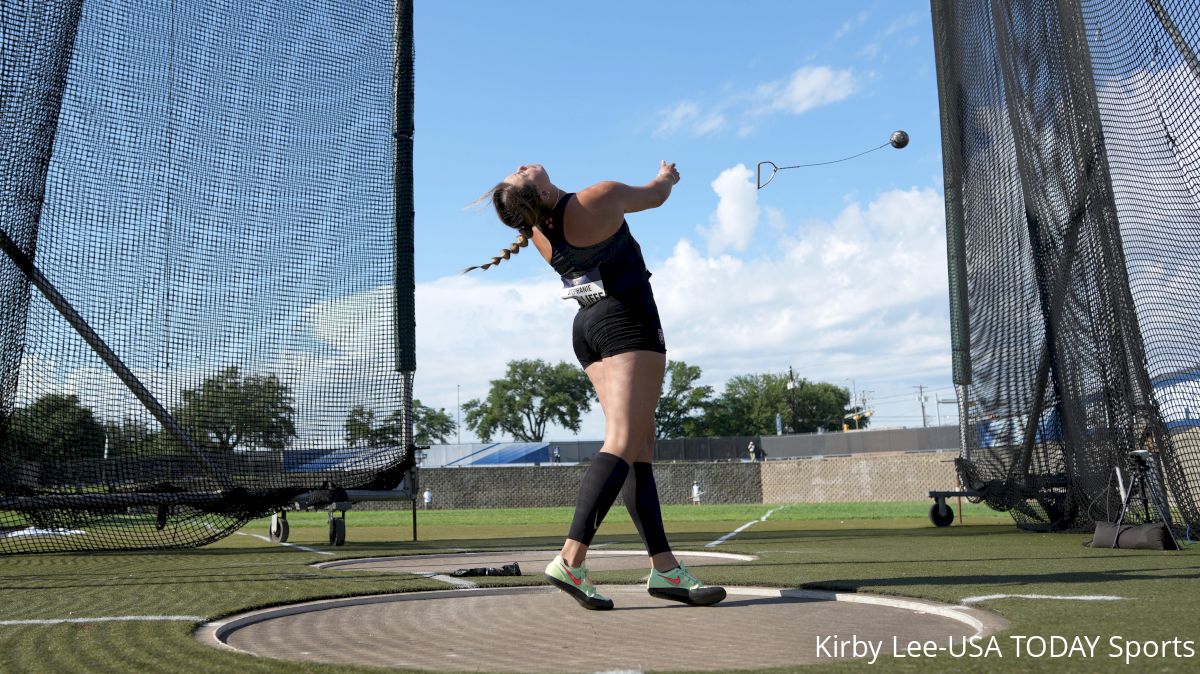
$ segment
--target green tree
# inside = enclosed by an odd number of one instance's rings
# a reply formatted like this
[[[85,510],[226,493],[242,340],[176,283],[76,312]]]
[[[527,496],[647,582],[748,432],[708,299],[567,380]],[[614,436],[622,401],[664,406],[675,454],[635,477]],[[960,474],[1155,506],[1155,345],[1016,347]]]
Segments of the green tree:
[[[742,375],[731,378],[718,398],[706,406],[703,422],[696,430],[702,430],[705,435],[720,436],[753,435],[769,435],[775,433],[775,421],[777,413],[785,419],[789,418],[787,376],[767,373]]]
[[[824,382],[811,382],[805,379],[798,379],[790,393],[789,404],[792,411],[790,427],[793,433],[815,433],[819,428],[827,430],[840,430],[850,398],[849,391],[845,388]],[[866,428],[865,419],[859,422],[859,428]]]
[[[242,376],[237,366],[230,366],[204,381],[198,388],[181,391],[182,403],[176,417],[197,443],[214,447],[223,451],[232,451],[239,446],[266,449],[285,449],[295,435],[294,408],[290,388],[273,374]]]
[[[369,447],[376,446],[377,442],[375,435],[375,413],[361,405],[357,405],[350,410],[344,425],[347,445],[352,448],[359,447]]]
[[[375,413],[359,404],[350,410],[344,425],[348,447],[375,447],[399,445],[403,441],[404,421],[402,412],[398,410],[388,415],[377,424]],[[443,409],[436,410],[425,405],[418,399],[413,399],[414,444],[421,445],[431,444],[434,440],[443,444],[455,429],[453,418]]]
[[[696,428],[699,422],[697,413],[703,412],[710,401],[713,391],[711,386],[695,386],[695,382],[701,377],[701,369],[697,366],[691,366],[682,361],[668,361],[666,369],[666,385],[655,412],[656,435],[660,438],[671,438],[686,437],[688,430]]]
[[[742,435],[767,435],[776,433],[776,414],[781,419],[784,433],[814,433],[820,428],[828,430],[841,429],[850,395],[847,389],[825,382],[813,382],[803,378],[796,378],[789,373],[777,374],[767,373],[736,376],[729,380],[720,396],[705,405],[705,413],[688,429],[691,434],[719,436]],[[866,418],[859,422],[859,428],[866,428]]]
[[[455,420],[448,414],[444,408],[436,409],[423,405],[419,399],[414,399],[413,404],[415,444],[422,445],[430,444],[434,442],[445,443],[456,430]]]
[[[582,414],[590,409],[594,393],[586,373],[576,366],[565,362],[552,366],[539,359],[509,361],[504,379],[492,380],[488,395],[485,400],[474,399],[464,404],[466,425],[487,443],[497,431],[508,434],[517,441],[538,442],[544,438],[547,425],[552,422],[566,429],[577,432],[580,427]]]
[[[41,461],[103,458],[105,428],[95,417],[91,410],[81,405],[78,397],[74,395],[50,394],[41,397],[27,407],[15,410],[9,421],[9,440],[12,445],[11,453],[18,458]]]
[[[105,427],[108,454],[109,458],[136,456],[146,456],[161,453],[165,450],[162,433],[153,429],[145,423],[130,417],[125,417],[120,423],[106,422]]]

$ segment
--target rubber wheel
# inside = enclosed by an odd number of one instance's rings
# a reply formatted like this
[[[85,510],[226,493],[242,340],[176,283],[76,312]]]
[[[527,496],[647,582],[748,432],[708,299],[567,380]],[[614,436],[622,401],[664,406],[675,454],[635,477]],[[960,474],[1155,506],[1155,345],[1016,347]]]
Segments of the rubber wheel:
[[[329,521],[329,544],[336,546],[342,546],[345,542],[345,520],[341,518],[335,518],[331,517]]]
[[[932,523],[938,527],[945,527],[949,526],[953,523],[955,514],[952,507],[947,503],[944,514],[942,514],[941,509],[935,501],[930,510],[929,516]]]
[[[287,542],[289,535],[289,524],[285,517],[278,513],[272,515],[269,526],[268,537],[272,542],[279,543],[283,543]]]

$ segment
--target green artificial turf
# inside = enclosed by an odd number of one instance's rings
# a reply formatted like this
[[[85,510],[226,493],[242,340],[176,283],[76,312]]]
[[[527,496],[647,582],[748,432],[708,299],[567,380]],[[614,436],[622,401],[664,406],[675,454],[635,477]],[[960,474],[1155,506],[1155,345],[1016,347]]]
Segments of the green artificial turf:
[[[998,637],[1005,647],[1004,658],[890,660],[872,665],[849,662],[796,671],[1132,672],[1196,671],[1199,660],[1171,658],[1125,662],[1109,656],[1108,639],[1200,641],[1200,620],[1193,598],[1200,589],[1200,559],[1192,549],[1176,552],[1090,549],[1082,546],[1086,534],[1041,534],[1018,531],[1009,520],[968,509],[965,524],[935,529],[927,519],[928,503],[667,507],[664,514],[676,550],[698,549],[752,520],[756,523],[715,549],[759,556],[756,561],[699,568],[702,578],[714,584],[820,588],[910,596],[955,603],[967,597],[997,594],[1116,595],[1124,599],[1105,603],[997,598],[977,605],[1001,613],[1011,626]],[[320,598],[446,588],[433,579],[356,570],[316,569],[312,564],[333,559],[454,551],[545,550],[559,547],[570,515],[569,509],[418,512],[420,542],[412,542],[409,513],[350,511],[346,546],[327,546],[324,513],[291,513],[292,542],[335,554],[318,554],[267,542],[264,520],[204,549],[165,552],[16,555],[0,557],[0,621],[109,616],[194,616],[208,620],[252,609]],[[277,661],[209,648],[191,638],[195,621],[142,621],[41,625],[0,625],[0,672],[353,672],[378,670]],[[1101,657],[1091,660],[1014,658],[1011,636],[1089,635],[1102,637]],[[624,512],[614,511],[595,542],[619,548],[640,544]],[[593,572],[598,583],[636,583],[642,570]],[[480,586],[542,584],[539,574],[518,577],[478,578]]]

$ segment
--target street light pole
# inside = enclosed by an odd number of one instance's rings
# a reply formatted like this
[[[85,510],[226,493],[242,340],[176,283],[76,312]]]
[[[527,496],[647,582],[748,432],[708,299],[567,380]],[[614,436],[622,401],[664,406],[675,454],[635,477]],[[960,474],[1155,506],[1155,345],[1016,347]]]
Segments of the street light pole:
[[[790,432],[793,434],[797,433],[795,398],[795,381],[793,368],[789,365],[788,385],[789,397],[790,416],[789,420]]]
[[[456,385],[456,444],[461,444],[461,385]]]

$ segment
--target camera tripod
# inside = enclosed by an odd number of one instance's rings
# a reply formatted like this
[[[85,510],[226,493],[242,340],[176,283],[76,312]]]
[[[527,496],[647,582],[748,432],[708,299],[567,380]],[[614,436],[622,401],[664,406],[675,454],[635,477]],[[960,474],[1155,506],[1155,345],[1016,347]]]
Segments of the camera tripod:
[[[1125,493],[1120,512],[1116,522],[1116,532],[1112,546],[1116,549],[1122,525],[1129,510],[1130,503],[1135,493],[1140,491],[1143,509],[1150,519],[1150,507],[1151,503],[1163,522],[1172,542],[1177,550],[1181,548],[1174,534],[1168,501],[1155,467],[1155,459],[1153,454],[1145,450],[1135,450],[1128,453],[1133,469],[1128,489]]]

